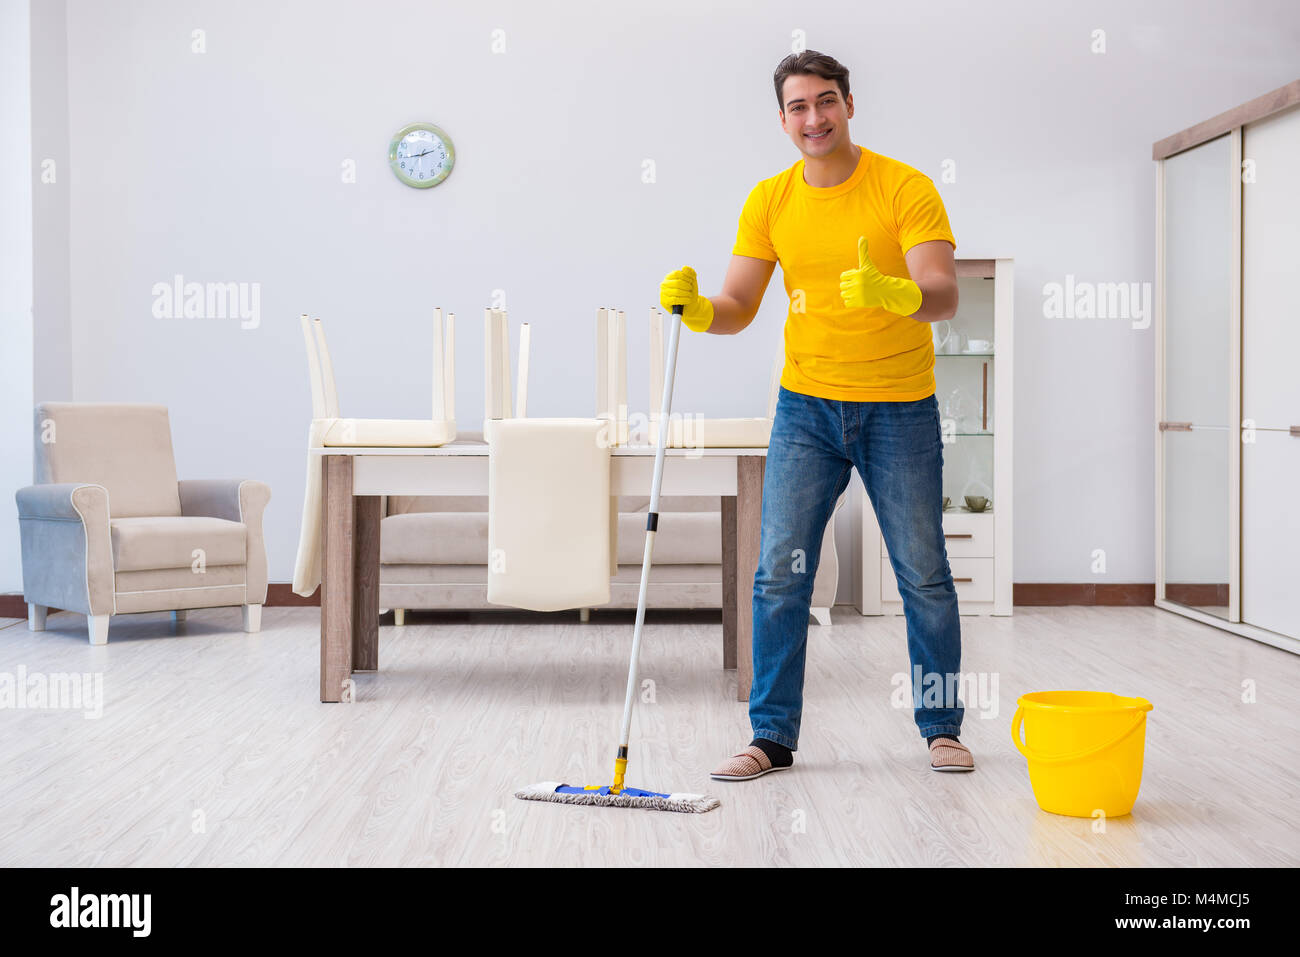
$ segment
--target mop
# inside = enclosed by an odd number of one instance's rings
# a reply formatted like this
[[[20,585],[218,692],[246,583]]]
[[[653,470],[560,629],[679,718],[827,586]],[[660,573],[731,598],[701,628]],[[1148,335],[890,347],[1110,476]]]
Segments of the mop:
[[[672,326],[666,366],[666,387],[664,391],[647,524],[643,563],[620,739],[612,785],[577,787],[558,782],[543,782],[515,791],[516,798],[561,803],[621,807],[638,807],[658,810],[688,812],[706,812],[719,806],[719,800],[697,793],[662,793],[624,786],[639,653],[646,602],[648,579],[657,524],[659,497],[667,439],[677,349],[683,306],[674,304],[673,313],[676,320]]]

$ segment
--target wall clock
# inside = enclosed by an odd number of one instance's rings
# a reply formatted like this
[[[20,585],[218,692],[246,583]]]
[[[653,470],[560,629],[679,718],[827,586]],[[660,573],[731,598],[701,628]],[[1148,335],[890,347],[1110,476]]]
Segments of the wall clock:
[[[454,147],[449,136],[434,124],[417,122],[407,125],[397,132],[391,141],[389,149],[389,163],[394,173],[403,183],[416,188],[425,188],[437,185],[447,178],[454,164]]]

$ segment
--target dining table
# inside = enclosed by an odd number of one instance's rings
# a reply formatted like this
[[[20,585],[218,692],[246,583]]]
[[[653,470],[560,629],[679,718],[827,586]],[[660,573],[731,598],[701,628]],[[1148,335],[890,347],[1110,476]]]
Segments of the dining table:
[[[478,438],[460,438],[440,447],[320,447],[309,451],[321,464],[321,550],[320,701],[329,702],[352,701],[355,673],[379,671],[379,631],[380,529],[383,496],[487,496],[490,446]],[[691,448],[666,448],[660,496],[717,496],[721,499],[722,669],[736,671],[736,701],[748,701],[752,679],[752,585],[758,562],[766,448]],[[610,496],[650,496],[656,447],[622,444],[610,450]]]

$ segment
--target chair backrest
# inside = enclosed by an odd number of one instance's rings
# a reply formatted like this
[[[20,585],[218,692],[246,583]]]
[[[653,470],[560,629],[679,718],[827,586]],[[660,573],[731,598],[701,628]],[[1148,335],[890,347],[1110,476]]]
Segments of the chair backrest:
[[[596,417],[610,423],[612,434],[606,433],[605,440],[617,445],[627,445],[630,439],[630,411],[628,407],[626,329],[625,312],[603,307],[597,310],[596,326]]]
[[[664,314],[651,306],[649,326],[649,363],[650,407],[647,413],[652,417],[657,417],[662,409],[666,364]],[[774,418],[776,406],[779,396],[779,382],[784,363],[784,341],[778,343],[778,349],[769,375],[769,400],[766,412],[767,418]]]
[[[530,325],[521,322],[519,336],[519,354],[516,389],[517,393],[512,411],[512,391],[510,381],[508,310],[486,307],[485,312],[485,365],[484,370],[485,392],[484,420],[526,417],[530,350]]]
[[[312,321],[306,314],[301,314],[300,321],[306,349],[312,402],[312,419],[328,418],[317,343],[317,335],[315,327],[319,324],[319,320]],[[323,330],[319,336],[323,342]]]
[[[307,353],[312,401],[313,418],[339,418],[340,411],[335,375],[321,320],[303,314],[300,318]],[[455,374],[454,369],[454,313],[448,313],[444,343],[444,332],[441,307],[435,307],[433,319],[432,401],[431,416],[434,421],[454,421]]]
[[[325,407],[325,417],[336,418],[340,416],[340,406],[333,366],[320,319],[316,318],[313,322],[319,357]]]
[[[626,325],[625,312],[601,307],[596,314],[596,415],[616,418],[621,407],[624,416],[628,415]]]
[[[179,516],[182,512],[167,407],[160,404],[49,402],[35,406],[34,435],[34,482],[38,484],[79,482],[103,485],[108,490],[110,517]]]
[[[441,307],[435,307],[433,323],[433,355],[432,368],[437,379],[432,385],[432,416],[435,421],[442,420],[455,421],[455,377],[454,362],[455,350],[454,313],[449,312],[446,319],[445,340]]]

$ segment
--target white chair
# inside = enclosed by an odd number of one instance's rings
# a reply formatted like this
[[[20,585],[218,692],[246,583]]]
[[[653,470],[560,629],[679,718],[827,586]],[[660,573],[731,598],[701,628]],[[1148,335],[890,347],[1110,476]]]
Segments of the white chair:
[[[597,312],[596,325],[596,416],[609,422],[608,434],[611,446],[626,446],[629,441],[626,329],[625,312],[601,307]]]
[[[484,342],[485,346],[485,397],[483,435],[484,441],[490,441],[491,421],[511,417],[512,395],[510,380],[508,314],[505,309],[485,308]],[[526,417],[530,346],[530,328],[527,322],[520,324],[517,395],[514,399],[513,417]]]
[[[441,308],[435,308],[433,322],[433,365],[432,413],[429,419],[361,419],[340,417],[339,402],[333,367],[321,320],[300,316],[308,358],[313,410],[313,424],[321,423],[321,439],[317,447],[437,447],[456,440],[456,427],[454,413],[454,313],[448,313],[445,349]]]
[[[334,371],[321,320],[302,315],[300,321],[307,352],[313,416],[309,431],[305,497],[293,586],[294,594],[310,597],[321,581],[321,456],[312,454],[311,449],[334,447],[438,447],[455,441],[457,432],[454,414],[454,313],[447,315],[445,342],[441,308],[434,308],[432,410],[429,419],[362,419],[341,417]]]
[[[769,400],[767,414],[761,417],[709,418],[671,413],[667,445],[672,448],[764,448],[768,446],[777,399],[780,375],[784,360],[784,348],[782,344],[773,363],[769,380]],[[658,441],[658,422],[662,408],[665,367],[665,348],[664,314],[652,307],[649,319],[649,379],[650,389],[648,443],[655,446]]]

